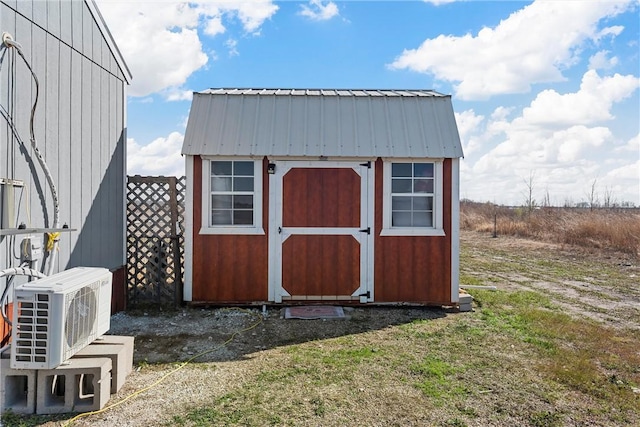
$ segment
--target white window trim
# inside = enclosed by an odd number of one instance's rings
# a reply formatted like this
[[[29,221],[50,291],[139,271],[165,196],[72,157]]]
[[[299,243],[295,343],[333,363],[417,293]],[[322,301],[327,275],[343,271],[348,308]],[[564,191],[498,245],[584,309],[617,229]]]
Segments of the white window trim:
[[[445,236],[443,225],[443,159],[383,159],[383,199],[382,203],[383,215],[383,227],[380,234],[382,236]],[[434,227],[392,227],[391,216],[391,183],[392,163],[425,163],[427,162],[434,163],[434,176],[435,180],[434,193]]]
[[[265,235],[262,222],[263,196],[262,180],[263,178],[263,166],[262,159],[218,157],[214,157],[202,156],[202,222],[199,234],[204,235]],[[209,225],[209,219],[211,215],[211,191],[210,166],[212,161],[245,161],[250,160],[254,162],[254,196],[253,225],[223,225],[219,226]]]

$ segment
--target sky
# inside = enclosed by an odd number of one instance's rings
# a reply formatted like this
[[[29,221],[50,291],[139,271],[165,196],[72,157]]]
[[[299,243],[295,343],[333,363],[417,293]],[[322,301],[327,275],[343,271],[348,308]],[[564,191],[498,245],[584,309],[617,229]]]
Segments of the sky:
[[[588,201],[640,204],[640,3],[636,0],[457,1],[447,0],[415,1],[287,1],[253,0],[241,1],[95,0],[134,78],[128,89],[128,174],[184,176],[184,160],[180,153],[193,92],[215,87],[266,88],[430,89],[451,95],[464,153],[460,166],[460,197],[476,201],[520,206],[528,200],[530,186],[535,201],[559,206]]]

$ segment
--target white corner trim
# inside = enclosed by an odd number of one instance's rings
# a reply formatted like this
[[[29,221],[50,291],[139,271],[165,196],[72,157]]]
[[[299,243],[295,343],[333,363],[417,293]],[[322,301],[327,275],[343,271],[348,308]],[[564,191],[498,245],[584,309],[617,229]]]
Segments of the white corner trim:
[[[190,155],[185,155],[186,184],[185,211],[185,263],[184,267],[185,271],[184,281],[183,296],[184,301],[192,301],[193,299],[193,248],[193,194],[194,158]]]
[[[451,273],[451,298],[454,303],[459,302],[460,252],[460,214],[459,191],[459,158],[452,159],[451,186]]]

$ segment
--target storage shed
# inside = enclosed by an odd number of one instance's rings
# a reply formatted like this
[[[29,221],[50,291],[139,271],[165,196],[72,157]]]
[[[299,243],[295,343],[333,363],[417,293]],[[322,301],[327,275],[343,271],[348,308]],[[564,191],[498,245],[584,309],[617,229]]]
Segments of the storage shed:
[[[182,151],[186,158],[187,184],[187,213],[184,299],[193,303],[309,303],[340,304],[383,303],[454,304],[458,302],[459,250],[459,160],[463,155],[450,96],[427,90],[212,89],[194,94]]]

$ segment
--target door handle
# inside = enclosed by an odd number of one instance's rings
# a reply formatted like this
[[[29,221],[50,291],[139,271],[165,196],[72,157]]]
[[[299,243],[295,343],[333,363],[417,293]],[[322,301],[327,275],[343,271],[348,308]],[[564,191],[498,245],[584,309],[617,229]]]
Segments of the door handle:
[[[281,234],[282,232],[282,228],[280,227],[278,227],[278,233]]]

